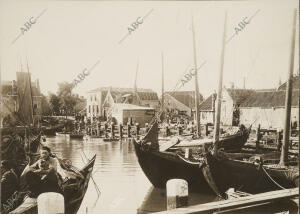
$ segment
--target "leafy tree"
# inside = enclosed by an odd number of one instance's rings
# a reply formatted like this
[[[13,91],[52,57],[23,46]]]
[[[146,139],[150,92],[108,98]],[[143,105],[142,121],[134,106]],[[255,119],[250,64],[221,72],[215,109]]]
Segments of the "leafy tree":
[[[61,100],[58,96],[54,94],[50,94],[49,97],[50,95],[50,106],[52,113],[56,114],[54,115],[58,115],[60,114],[60,110],[62,105],[61,104]]]

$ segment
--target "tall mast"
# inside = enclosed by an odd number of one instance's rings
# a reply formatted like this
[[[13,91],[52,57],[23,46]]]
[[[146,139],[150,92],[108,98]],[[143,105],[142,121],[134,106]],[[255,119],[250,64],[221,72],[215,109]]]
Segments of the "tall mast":
[[[137,66],[135,75],[134,88],[134,93],[136,98],[136,102],[139,104],[140,104],[137,90],[137,77],[139,66],[139,61],[137,61]]]
[[[162,92],[161,107],[161,111],[163,111],[164,107],[164,57],[162,52]]]
[[[28,60],[27,61],[27,65],[28,79],[29,83],[30,93],[31,107],[31,112],[32,124],[34,122],[33,113],[33,99],[32,92],[31,79],[29,71]]]
[[[195,33],[194,26],[193,15],[192,17],[192,29],[193,41],[194,59],[194,67],[195,75],[194,73],[195,83],[195,104],[196,122],[196,137],[199,138],[200,138],[201,135],[200,124],[199,105],[199,96],[198,79],[198,74],[197,67],[198,69],[197,63],[196,48]]]
[[[218,150],[219,135],[220,129],[220,120],[221,108],[222,96],[223,72],[224,66],[225,48],[226,33],[227,17],[227,12],[225,12],[224,26],[224,30],[222,42],[223,42],[222,46],[221,59],[219,75],[218,89],[217,98],[217,105],[215,118],[214,131],[214,140],[213,138],[214,145],[213,154],[216,155]]]
[[[285,119],[283,137],[283,142],[280,160],[280,165],[286,165],[286,163],[288,159],[289,141],[290,129],[291,106],[292,90],[292,81],[294,65],[294,60],[295,44],[296,24],[297,13],[297,9],[295,9],[294,12],[293,22],[293,26],[291,38],[291,46],[290,59],[289,70],[287,80],[286,90],[285,105]]]

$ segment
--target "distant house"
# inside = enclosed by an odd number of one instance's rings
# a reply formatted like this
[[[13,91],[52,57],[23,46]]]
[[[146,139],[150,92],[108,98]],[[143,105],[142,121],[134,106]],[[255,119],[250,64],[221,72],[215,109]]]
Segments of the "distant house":
[[[242,102],[247,99],[247,98],[253,91],[254,90],[244,89],[239,89],[229,88],[231,89],[224,88],[222,91],[222,95],[221,116],[221,125],[234,125],[234,126],[239,124],[239,115],[238,108]],[[216,105],[216,94],[214,93],[201,103],[200,104],[200,120],[201,124],[212,123],[213,125],[214,121]]]
[[[164,108],[170,111],[177,111],[178,113],[182,113],[190,117],[194,116],[193,115],[193,111],[195,111],[195,92],[193,91],[174,91],[172,92],[165,92],[164,97]],[[203,97],[200,93],[199,95],[199,101],[202,102],[203,98]]]
[[[35,123],[40,119],[42,111],[42,95],[40,91],[39,81],[38,78],[35,82],[31,82],[31,77],[30,73],[26,72],[17,72],[17,80],[5,81],[1,82],[1,94],[2,98],[1,107],[1,115],[2,113],[1,121],[1,125],[3,125],[3,121],[10,117],[21,122],[23,125]],[[33,112],[33,117],[31,116]]]
[[[135,93],[134,89],[130,88],[121,88],[107,87],[103,87],[87,92],[87,104],[86,109],[87,113],[87,117],[91,118],[92,117],[107,117],[111,115],[111,111],[114,104],[119,103],[132,104],[140,106],[151,107],[157,109],[159,105],[159,100],[156,92],[150,89],[137,89],[137,93]]]
[[[221,121],[220,121],[222,125],[231,125],[236,126],[242,124],[249,126],[257,127],[259,123],[264,128],[283,128],[285,113],[285,90],[268,89],[257,90],[247,89],[223,89],[222,94]],[[213,94],[200,104],[200,113],[201,123],[214,123],[216,103],[216,94]],[[294,89],[292,92],[292,97],[291,120],[292,123],[299,121],[299,89]],[[278,88],[284,89],[284,84]]]
[[[124,103],[117,103],[113,105],[111,112],[111,116],[115,119],[117,124],[127,125],[126,124],[131,121],[134,124],[139,123],[140,126],[143,127],[145,126],[145,123],[149,123],[152,119],[153,118],[155,113],[155,109],[151,107],[138,106],[136,105]]]
[[[270,128],[283,128],[284,124],[285,114],[285,98],[286,90],[277,90],[275,91],[256,91],[249,96],[240,106],[240,123],[248,125],[258,126],[259,123],[261,127]],[[299,89],[297,90],[293,90],[292,93],[291,119],[292,123],[299,121]]]

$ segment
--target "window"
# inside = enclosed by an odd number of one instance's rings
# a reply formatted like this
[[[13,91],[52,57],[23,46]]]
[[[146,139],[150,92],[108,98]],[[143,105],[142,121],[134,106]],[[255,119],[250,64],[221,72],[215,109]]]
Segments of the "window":
[[[97,104],[96,108],[97,106],[97,115],[99,112],[99,106]]]
[[[92,94],[90,97],[90,101],[92,101]]]
[[[89,109],[88,113],[91,113],[91,106],[89,104],[88,108],[89,106],[88,110]]]

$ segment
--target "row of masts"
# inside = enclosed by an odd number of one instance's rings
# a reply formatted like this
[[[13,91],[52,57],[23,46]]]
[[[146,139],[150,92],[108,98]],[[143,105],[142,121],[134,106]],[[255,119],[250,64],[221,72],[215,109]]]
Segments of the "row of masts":
[[[283,143],[281,153],[280,164],[285,165],[288,159],[289,139],[290,125],[291,107],[292,81],[294,66],[295,37],[296,31],[296,25],[297,11],[295,8],[294,12],[293,23],[293,28],[291,37],[291,45],[290,60],[288,72],[287,86],[286,90],[285,111],[285,117],[284,130]],[[214,136],[213,140],[214,144],[213,154],[217,155],[220,130],[221,106],[222,100],[223,74],[224,66],[225,50],[226,40],[227,18],[227,12],[225,12],[224,23],[224,28],[222,40],[222,49],[220,59],[220,66],[218,82],[217,102],[215,118],[214,129]],[[199,91],[198,83],[197,58],[196,45],[194,25],[192,15],[192,27],[194,64],[194,68],[195,88],[195,103],[196,125],[196,138],[201,138],[200,130]],[[163,111],[164,107],[164,58],[162,52],[162,92],[161,107],[161,111]],[[300,100],[299,103],[300,106]]]

